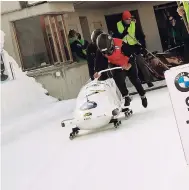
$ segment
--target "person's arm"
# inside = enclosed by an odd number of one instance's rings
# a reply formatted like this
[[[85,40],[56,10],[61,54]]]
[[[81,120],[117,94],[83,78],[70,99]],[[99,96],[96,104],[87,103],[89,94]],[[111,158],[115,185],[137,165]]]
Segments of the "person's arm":
[[[142,30],[140,30],[138,25],[137,25],[135,21],[135,28],[136,26],[135,31],[135,35],[137,40],[139,40],[139,41],[143,47],[144,48],[146,48],[145,36]]]
[[[134,55],[134,46],[129,45],[123,41],[122,45],[121,50],[124,55],[130,57],[133,53]]]
[[[86,53],[84,53],[85,51],[83,47],[80,43],[80,42],[77,41],[76,44],[76,54],[81,58],[86,59]]]
[[[98,50],[97,50],[95,62],[95,72],[98,72],[104,69],[107,69],[108,67],[108,59],[102,55],[102,53]]]
[[[99,77],[98,72],[100,71],[108,68],[108,59],[98,50],[97,50],[95,62],[95,73],[94,77],[97,78]]]
[[[118,35],[120,39],[123,39],[128,33],[127,29],[126,28],[122,34],[118,32]]]
[[[178,5],[177,11],[180,17],[181,16],[182,17],[186,28],[189,35],[189,12],[185,10],[187,10],[186,6],[187,8],[187,4],[189,7],[189,2],[185,1],[187,2],[183,2],[180,4],[181,3],[177,3]]]
[[[91,46],[89,45],[87,48],[86,52],[87,54],[87,61],[88,65],[89,75],[92,81],[93,79],[94,81],[94,75],[95,71],[94,67],[95,69],[95,56],[93,51],[92,50]]]
[[[180,17],[182,17],[185,13],[184,6],[183,8],[183,3],[181,3],[179,7],[178,6],[177,11]]]
[[[128,63],[133,63],[135,59],[134,53],[134,49],[133,46],[128,45],[127,43],[123,42],[121,51],[122,51],[123,54],[129,58],[128,61]]]
[[[124,27],[126,28],[124,29],[123,33],[120,33],[118,30],[117,28],[117,30],[118,38],[123,39],[128,33],[128,29],[129,25]]]
[[[146,45],[145,36],[142,30],[139,35],[140,35],[139,39],[141,44],[143,48],[146,48]]]

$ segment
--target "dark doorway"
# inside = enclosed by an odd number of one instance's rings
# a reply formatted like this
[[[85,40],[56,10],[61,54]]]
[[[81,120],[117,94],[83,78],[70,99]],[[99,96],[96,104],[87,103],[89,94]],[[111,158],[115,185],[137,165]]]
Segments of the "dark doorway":
[[[178,15],[177,10],[178,6],[176,2],[172,2],[172,3],[163,4],[163,5],[154,6],[154,10],[157,23],[159,32],[162,45],[164,51],[168,49],[168,34],[169,22],[168,20],[169,16],[173,16],[176,20],[180,20],[180,16]]]
[[[109,15],[105,15],[106,25],[107,23],[108,32],[110,32],[110,31],[114,33],[113,37],[118,37],[117,30],[117,22],[119,22],[122,18],[122,13],[118,13],[118,14]],[[137,10],[132,10],[134,11],[130,11],[132,15],[136,20],[137,21],[136,23],[136,27],[140,30],[142,31],[142,29],[140,21],[139,15]]]

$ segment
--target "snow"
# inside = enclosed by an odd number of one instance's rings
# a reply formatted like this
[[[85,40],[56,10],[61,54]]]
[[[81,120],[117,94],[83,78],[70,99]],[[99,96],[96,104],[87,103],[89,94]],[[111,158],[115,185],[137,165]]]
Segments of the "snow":
[[[16,128],[14,132],[7,132],[2,135],[2,190],[39,190],[43,189],[48,190],[60,189],[73,190],[89,190],[105,189],[112,190],[118,189],[147,190],[185,190],[189,189],[189,169],[186,164],[169,97],[167,88],[164,89],[148,92],[149,107],[145,110],[142,106],[138,95],[135,95],[131,105],[135,113],[129,120],[125,120],[120,128],[116,130],[110,125],[109,127],[97,132],[81,132],[80,136],[72,141],[68,139],[71,128],[61,128],[60,123],[63,119],[71,117],[75,104],[75,100],[64,101],[49,105],[49,109],[44,108],[44,110],[36,114],[27,116],[17,124],[11,124]],[[29,117],[32,122],[27,122]],[[22,131],[23,127],[26,130]]]
[[[6,62],[6,67],[10,61],[15,71],[16,80],[11,80],[1,84],[2,98],[2,111],[1,136],[1,186],[3,190],[110,190],[121,189],[138,190],[189,190],[189,169],[186,163],[170,101],[169,94],[167,88],[153,91],[147,93],[149,104],[148,108],[144,109],[141,104],[141,101],[138,95],[133,96],[132,106],[134,114],[130,119],[124,120],[120,128],[115,129],[110,125],[100,131],[92,132],[82,131],[78,137],[72,141],[69,140],[69,134],[71,131],[71,126],[63,129],[60,124],[62,120],[72,117],[75,106],[75,100],[70,100],[57,102],[54,98],[45,95],[45,90],[33,79],[26,76],[16,65],[14,60],[3,50]]]
[[[30,77],[27,76],[26,73],[22,72],[18,65],[12,57],[4,50],[2,51],[3,55],[3,59],[5,64],[6,71],[9,77],[10,78],[6,81],[1,82],[1,97],[3,101],[1,103],[2,118],[2,123],[9,123],[11,117],[11,121],[17,119],[33,110],[34,111],[38,110],[39,108],[54,102],[57,102],[57,99],[54,98],[46,95],[47,91],[43,88],[41,84],[36,82],[34,78]],[[11,63],[13,71],[15,79],[16,80],[12,80],[11,76],[10,65]]]

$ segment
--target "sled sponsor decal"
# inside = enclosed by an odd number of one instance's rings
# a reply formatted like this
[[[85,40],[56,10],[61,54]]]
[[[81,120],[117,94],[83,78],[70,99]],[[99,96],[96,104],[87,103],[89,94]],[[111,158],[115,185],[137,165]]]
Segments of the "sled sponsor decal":
[[[90,90],[90,91],[98,93],[99,92],[105,92],[107,90]]]
[[[84,117],[87,117],[92,115],[92,113],[90,112],[88,112],[84,114]]]
[[[182,72],[178,74],[175,79],[175,85],[178,90],[182,92],[189,92],[189,73],[187,72]]]
[[[84,114],[84,120],[90,120],[92,118],[89,116],[92,116],[92,113],[90,112],[88,112]]]
[[[183,148],[186,160],[188,165],[189,165],[189,64],[185,64],[187,65],[178,66],[171,69],[165,72],[165,76],[167,85],[168,87],[171,100],[174,113],[179,133]]]
[[[89,87],[94,87],[99,86],[99,84],[93,84]]]
[[[100,92],[92,92],[92,93],[87,95],[87,97],[98,93]]]

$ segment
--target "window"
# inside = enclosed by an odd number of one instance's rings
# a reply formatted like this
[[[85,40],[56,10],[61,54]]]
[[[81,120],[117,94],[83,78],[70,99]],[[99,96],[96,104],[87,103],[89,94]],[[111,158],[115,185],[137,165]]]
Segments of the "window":
[[[22,66],[22,70],[31,70],[48,66],[53,65],[65,63],[69,63],[73,61],[71,52],[64,24],[63,15],[45,15],[41,16],[37,16],[29,18],[16,21],[13,24],[14,28],[19,49]]]

